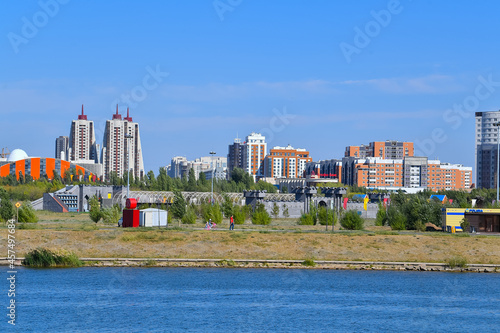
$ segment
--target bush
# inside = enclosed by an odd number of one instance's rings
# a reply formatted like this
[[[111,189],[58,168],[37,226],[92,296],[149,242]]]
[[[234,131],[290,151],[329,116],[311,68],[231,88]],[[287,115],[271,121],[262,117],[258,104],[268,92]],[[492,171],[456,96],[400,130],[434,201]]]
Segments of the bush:
[[[461,256],[456,256],[449,258],[447,261],[448,266],[451,268],[459,267],[461,268],[465,268],[467,265],[467,259]]]
[[[363,230],[364,226],[364,220],[360,217],[362,216],[358,215],[357,211],[351,210],[345,213],[342,217],[340,221],[341,226],[345,229],[352,230]]]
[[[307,259],[303,261],[302,264],[304,266],[312,267],[316,266],[316,264],[314,260],[312,259]]]
[[[378,226],[384,226],[388,222],[387,213],[385,207],[381,204],[378,205],[378,210],[376,216],[375,225]]]
[[[79,267],[83,265],[83,262],[73,253],[65,253],[59,254],[47,249],[42,248],[38,248],[29,252],[25,257],[22,263],[23,265],[31,267]]]
[[[299,225],[314,225],[314,220],[312,215],[310,214],[305,214],[303,213],[299,219],[298,221]]]
[[[470,230],[470,224],[467,220],[466,218],[463,218],[460,223],[461,229],[462,227],[463,232],[469,232]]]
[[[195,210],[192,206],[189,206],[187,209],[186,213],[183,217],[182,219],[182,223],[187,224],[193,224],[196,222],[197,216]]]
[[[246,215],[244,210],[243,207],[234,206],[233,209],[233,213],[234,223],[237,224],[244,224],[246,216],[244,215]]]
[[[321,225],[326,225],[328,222],[328,225],[331,225],[336,222],[334,218],[335,216],[334,211],[330,209],[325,208],[327,207],[320,206],[318,209],[318,220]]]
[[[253,214],[252,215],[252,222],[253,224],[262,225],[269,225],[271,222],[271,218],[267,211],[265,210],[265,206],[261,203],[257,204],[256,208]]]
[[[101,211],[102,214],[102,218],[104,223],[113,224],[117,224],[119,220],[122,215],[122,211],[119,205],[116,203],[113,207],[107,208]]]
[[[30,223],[34,223],[38,222],[38,218],[36,215],[35,211],[30,204],[27,203],[22,205],[19,209],[19,222]]]
[[[406,230],[406,218],[404,214],[396,210],[394,210],[394,211],[390,216],[388,220],[389,226],[390,226],[392,230]]]
[[[97,197],[93,196],[88,202],[90,207],[89,212],[89,217],[92,221],[96,223],[103,217],[103,213],[101,210],[100,203]]]

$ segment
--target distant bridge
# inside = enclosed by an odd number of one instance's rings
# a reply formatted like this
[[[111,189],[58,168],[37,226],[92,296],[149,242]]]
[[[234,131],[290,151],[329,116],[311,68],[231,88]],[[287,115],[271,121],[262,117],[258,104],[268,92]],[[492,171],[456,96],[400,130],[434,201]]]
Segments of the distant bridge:
[[[138,199],[138,204],[153,204],[172,203],[174,199],[174,193],[170,191],[130,191],[130,197]],[[209,202],[211,197],[211,192],[181,192],[187,203],[191,203],[198,204],[202,202]],[[224,200],[224,196],[228,196],[233,203],[241,203],[244,199],[243,193],[226,193],[222,194],[213,192],[214,202],[222,203]],[[294,194],[267,193],[263,201],[285,201],[292,202],[296,199]]]

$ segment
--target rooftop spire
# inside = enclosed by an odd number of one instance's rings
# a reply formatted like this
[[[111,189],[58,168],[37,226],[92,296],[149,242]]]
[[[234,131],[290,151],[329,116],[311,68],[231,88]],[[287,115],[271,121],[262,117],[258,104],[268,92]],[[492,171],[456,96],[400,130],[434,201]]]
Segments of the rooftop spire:
[[[131,122],[132,122],[132,119],[129,115],[129,107],[127,107],[127,117],[123,119],[128,121]]]
[[[84,114],[84,106],[82,103],[82,108],[81,115],[78,116],[78,120],[87,120],[87,116],[85,115]]]
[[[118,112],[118,103],[116,106],[116,112],[113,116],[112,118],[113,120],[117,119],[121,120],[122,119],[120,114]]]

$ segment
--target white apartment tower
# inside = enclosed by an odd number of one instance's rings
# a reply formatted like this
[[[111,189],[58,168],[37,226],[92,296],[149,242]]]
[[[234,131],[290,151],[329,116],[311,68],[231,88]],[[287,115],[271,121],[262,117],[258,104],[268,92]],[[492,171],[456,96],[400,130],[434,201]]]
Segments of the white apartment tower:
[[[104,178],[110,180],[110,172],[116,172],[118,177],[123,177],[127,168],[133,172],[133,176],[141,178],[144,176],[144,168],[141,144],[138,123],[134,123],[129,115],[129,110],[127,107],[127,117],[123,118],[118,112],[118,104],[116,110],[111,120],[107,120],[104,135],[103,142],[102,155],[101,159],[104,167]]]
[[[259,133],[252,132],[249,136],[246,137],[243,148],[243,163],[245,170],[253,176],[254,180],[258,178],[264,177],[264,160],[266,155],[267,149],[267,144],[265,141],[265,137]]]
[[[84,114],[84,108],[82,104],[81,116],[80,114],[77,120],[73,120],[71,126],[69,142],[69,158],[66,158],[70,161],[95,161],[97,157],[96,146],[93,121],[87,120],[87,115]]]

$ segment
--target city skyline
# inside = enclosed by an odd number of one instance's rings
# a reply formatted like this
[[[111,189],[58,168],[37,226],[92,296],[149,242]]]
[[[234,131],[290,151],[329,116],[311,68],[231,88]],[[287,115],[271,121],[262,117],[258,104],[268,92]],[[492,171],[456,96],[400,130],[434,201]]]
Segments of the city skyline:
[[[474,167],[474,112],[499,110],[500,106],[500,72],[496,67],[499,46],[493,43],[498,24],[494,15],[500,4],[490,1],[475,5],[459,1],[453,4],[400,1],[379,1],[368,3],[334,3],[326,1],[303,3],[243,1],[223,9],[214,7],[214,3],[149,2],[140,6],[124,6],[115,1],[82,3],[51,0],[29,3],[8,2],[0,16],[0,60],[0,113],[3,127],[0,145],[10,149],[21,148],[31,156],[53,156],[54,139],[67,133],[65,129],[83,103],[89,119],[94,119],[96,142],[102,142],[106,121],[118,103],[121,109],[129,107],[141,129],[145,170],[156,172],[175,156],[184,155],[189,159],[215,151],[219,157],[227,155],[227,147],[237,135],[259,132],[265,135],[269,147],[283,146],[306,147],[315,161],[342,157],[346,146],[366,142],[392,140],[415,142],[415,155]]]

